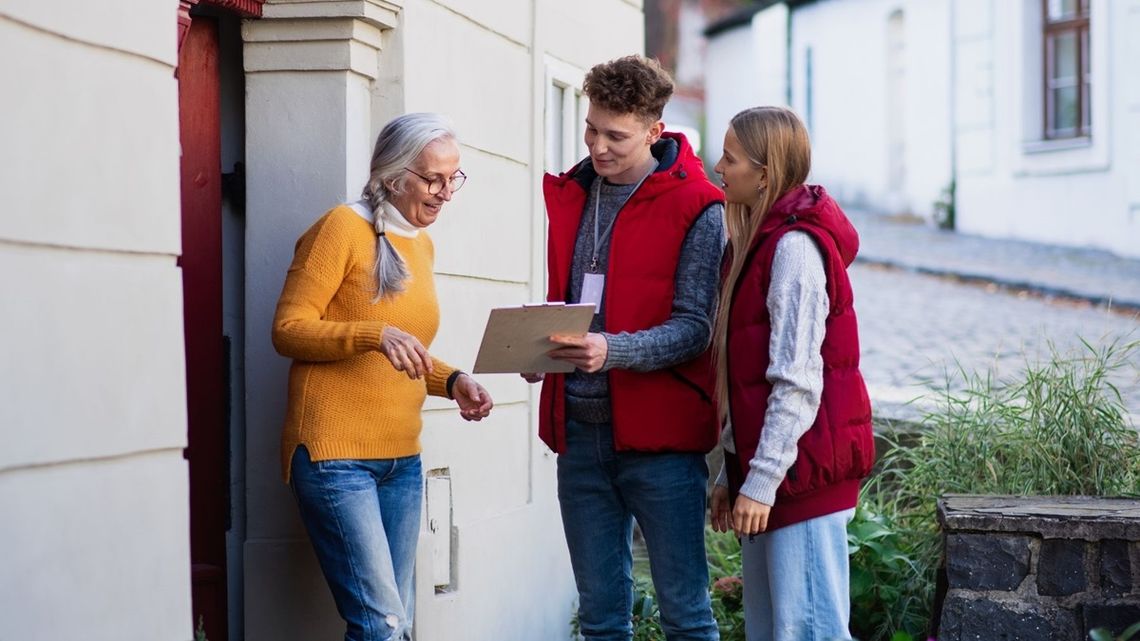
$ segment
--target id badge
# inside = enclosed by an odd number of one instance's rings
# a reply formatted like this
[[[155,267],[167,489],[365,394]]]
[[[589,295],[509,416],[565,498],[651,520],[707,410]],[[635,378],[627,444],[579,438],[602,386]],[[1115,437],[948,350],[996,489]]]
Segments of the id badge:
[[[580,303],[593,303],[595,306],[595,315],[601,310],[601,304],[604,288],[605,274],[587,273],[584,274],[580,299]]]

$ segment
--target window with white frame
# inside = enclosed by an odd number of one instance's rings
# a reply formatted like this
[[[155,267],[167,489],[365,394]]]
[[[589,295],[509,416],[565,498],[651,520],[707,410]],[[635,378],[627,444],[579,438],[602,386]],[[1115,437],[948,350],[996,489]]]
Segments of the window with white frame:
[[[1089,0],[1041,0],[1043,4],[1042,36],[1043,44],[1043,138],[1049,140],[1088,137],[1091,130],[1091,92],[1089,14]]]
[[[546,131],[546,171],[556,174],[566,171],[587,154],[584,139],[584,124],[588,102],[581,89],[584,74],[577,69],[556,61],[547,60]]]

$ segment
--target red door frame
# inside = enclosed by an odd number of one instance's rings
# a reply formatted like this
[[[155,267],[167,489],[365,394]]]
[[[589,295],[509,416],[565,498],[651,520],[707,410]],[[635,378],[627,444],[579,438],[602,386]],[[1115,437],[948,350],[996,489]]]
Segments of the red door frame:
[[[182,266],[188,424],[188,446],[186,450],[190,481],[190,536],[194,627],[200,620],[210,641],[228,641],[226,550],[226,533],[229,528],[229,440],[227,394],[228,366],[223,341],[222,314],[221,145],[218,29],[216,19],[189,16],[191,8],[198,0],[180,0],[178,35],[178,64],[181,170]],[[260,16],[261,0],[207,0],[203,3],[235,10],[247,17]]]

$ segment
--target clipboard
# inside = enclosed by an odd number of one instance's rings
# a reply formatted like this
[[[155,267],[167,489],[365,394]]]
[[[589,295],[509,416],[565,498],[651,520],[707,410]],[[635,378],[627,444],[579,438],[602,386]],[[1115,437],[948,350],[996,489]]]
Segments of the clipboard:
[[[574,364],[549,358],[546,354],[557,346],[548,339],[553,335],[585,335],[594,316],[595,305],[591,303],[580,304],[546,303],[491,309],[479,351],[473,369],[473,373],[565,373],[574,371]]]

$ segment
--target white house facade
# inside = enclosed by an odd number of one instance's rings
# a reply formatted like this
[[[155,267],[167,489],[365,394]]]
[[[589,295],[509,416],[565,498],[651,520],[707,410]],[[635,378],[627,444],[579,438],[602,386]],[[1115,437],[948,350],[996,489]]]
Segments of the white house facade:
[[[467,184],[432,228],[442,323],[432,351],[458,367],[471,368],[489,308],[542,299],[545,291],[545,219],[540,184],[543,171],[565,169],[582,154],[583,72],[596,63],[643,49],[642,0],[504,0],[125,0],[120,3],[0,1],[0,80],[7,89],[0,124],[0,262],[7,313],[0,348],[0,431],[9,445],[0,452],[0,546],[12,552],[0,586],[0,639],[189,640],[200,616],[211,641],[332,639],[344,633],[280,473],[278,452],[288,362],[271,349],[269,324],[297,236],[328,208],[357,197],[367,175],[372,142],[387,119],[410,110],[449,114],[460,134]],[[556,498],[553,456],[536,437],[537,391],[515,376],[483,377],[497,404],[491,419],[468,425],[445,403],[429,400],[424,415],[425,510],[417,568],[417,640],[566,638],[575,596]]]
[[[953,210],[954,228],[967,233],[1104,249],[1128,256],[1140,256],[1140,158],[1135,151],[1140,131],[1140,79],[1124,61],[1139,59],[1140,3],[1135,0],[795,0],[759,3],[709,28],[707,108],[710,134],[737,110],[755,104],[781,104],[793,107],[807,123],[813,142],[813,180],[825,185],[848,205],[942,220]]]
[[[1012,237],[1057,244],[1099,247],[1125,256],[1140,257],[1140,74],[1136,74],[1135,61],[1140,60],[1140,0],[1074,0],[1041,2],[1035,0],[954,2],[953,31],[956,68],[957,221],[959,230],[997,237]]]

